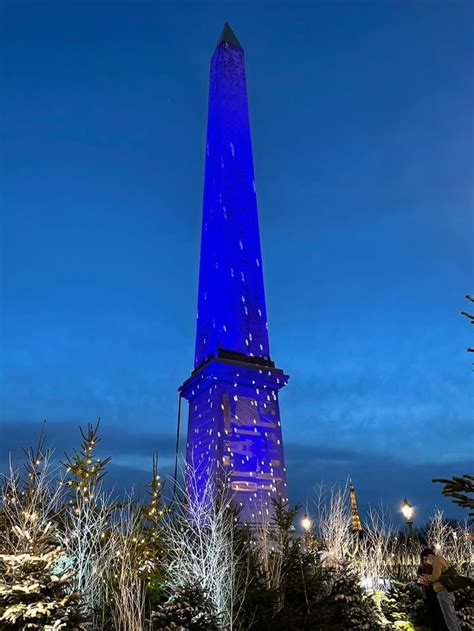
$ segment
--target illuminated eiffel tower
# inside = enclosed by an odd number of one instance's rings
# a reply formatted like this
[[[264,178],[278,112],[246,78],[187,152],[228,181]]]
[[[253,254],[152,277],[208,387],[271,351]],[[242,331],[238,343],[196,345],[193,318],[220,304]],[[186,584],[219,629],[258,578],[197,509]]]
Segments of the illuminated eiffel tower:
[[[355,488],[351,480],[349,489],[350,493],[351,508],[352,516],[352,526],[353,532],[361,532],[363,529],[361,521],[359,514],[357,501],[356,496]]]
[[[240,507],[242,521],[256,523],[267,519],[271,513],[272,498],[279,497],[288,500],[279,406],[279,391],[289,380],[283,371],[275,367],[270,355],[259,230],[256,192],[246,86],[244,52],[230,26],[226,23],[211,60],[198,304],[198,312],[194,371],[181,387],[180,392],[189,402],[187,445],[187,460],[198,472],[197,494],[202,493],[208,479],[216,479],[224,471],[236,504]]]

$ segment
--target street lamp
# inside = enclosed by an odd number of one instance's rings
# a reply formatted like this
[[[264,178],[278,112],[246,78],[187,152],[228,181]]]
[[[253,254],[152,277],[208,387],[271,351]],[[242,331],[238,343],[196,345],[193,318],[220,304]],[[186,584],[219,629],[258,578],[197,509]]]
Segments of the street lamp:
[[[312,520],[306,512],[301,520],[301,524],[304,530],[304,543],[306,552],[311,553],[313,549],[313,545],[312,530],[313,525]]]
[[[304,516],[302,519],[301,524],[306,533],[308,533],[311,529],[312,525],[312,521],[306,512]]]
[[[405,519],[409,532],[409,536],[412,536],[413,532],[413,506],[409,503],[407,499],[405,498],[401,506],[401,510]]]

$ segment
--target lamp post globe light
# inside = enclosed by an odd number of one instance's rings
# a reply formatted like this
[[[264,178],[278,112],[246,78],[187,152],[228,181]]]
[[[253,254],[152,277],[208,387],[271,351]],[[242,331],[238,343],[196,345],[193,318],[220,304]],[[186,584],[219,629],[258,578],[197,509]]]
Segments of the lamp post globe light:
[[[312,534],[313,524],[311,517],[306,512],[301,521],[301,525],[304,531],[304,543],[305,549],[307,553],[311,553],[314,547],[314,543]]]
[[[311,529],[312,525],[312,521],[308,515],[306,512],[302,519],[301,524],[306,533],[308,533]]]
[[[413,532],[413,507],[407,499],[405,498],[401,506],[401,511],[405,519],[408,528],[409,536],[412,536]]]

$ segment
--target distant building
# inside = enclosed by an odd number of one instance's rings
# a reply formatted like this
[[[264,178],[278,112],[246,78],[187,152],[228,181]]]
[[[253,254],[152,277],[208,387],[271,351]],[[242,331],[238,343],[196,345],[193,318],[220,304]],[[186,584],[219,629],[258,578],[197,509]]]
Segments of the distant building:
[[[208,479],[227,474],[235,503],[241,507],[241,519],[247,522],[259,522],[271,516],[271,498],[279,496],[288,499],[279,405],[279,390],[287,384],[289,377],[275,367],[270,354],[259,231],[256,192],[246,86],[244,52],[230,26],[226,23],[211,61],[201,247],[195,362],[194,371],[179,389],[190,404],[187,439],[187,461],[196,468],[198,479],[198,494]]]

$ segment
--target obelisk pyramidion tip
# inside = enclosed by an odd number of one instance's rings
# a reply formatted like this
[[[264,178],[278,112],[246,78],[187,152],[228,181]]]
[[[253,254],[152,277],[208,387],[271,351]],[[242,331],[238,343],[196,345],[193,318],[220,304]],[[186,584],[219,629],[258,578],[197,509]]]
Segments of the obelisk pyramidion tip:
[[[240,43],[232,29],[228,23],[229,22],[225,22],[223,29],[217,44],[217,48],[222,42],[226,42],[238,48],[243,50],[243,49]]]

